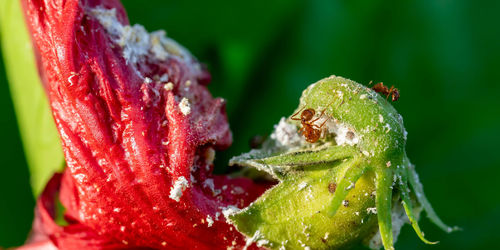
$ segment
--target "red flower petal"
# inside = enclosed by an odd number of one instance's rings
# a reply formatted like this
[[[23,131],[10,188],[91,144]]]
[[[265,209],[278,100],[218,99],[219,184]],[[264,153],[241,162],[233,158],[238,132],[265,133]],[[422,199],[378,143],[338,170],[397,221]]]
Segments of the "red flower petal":
[[[141,29],[130,28],[124,9],[117,0],[24,0],[24,7],[38,57],[40,70],[61,138],[68,167],[63,178],[57,174],[48,185],[37,205],[37,219],[35,231],[47,236],[57,247],[73,249],[132,247],[169,248],[221,248],[244,245],[243,236],[225,221],[222,211],[229,206],[244,207],[266,189],[249,180],[212,176],[213,150],[226,148],[232,141],[223,99],[213,99],[205,86],[211,77],[190,54],[172,41],[158,41],[164,38],[155,34],[140,33]],[[54,221],[55,196],[59,190],[61,203],[68,209],[65,215],[69,225],[61,228]],[[108,23],[110,17],[118,20],[116,27]]]

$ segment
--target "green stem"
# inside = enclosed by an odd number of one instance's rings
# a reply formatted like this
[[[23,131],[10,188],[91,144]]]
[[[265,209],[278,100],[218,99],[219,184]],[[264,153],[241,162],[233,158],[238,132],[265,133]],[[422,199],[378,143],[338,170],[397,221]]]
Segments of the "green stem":
[[[37,197],[43,189],[46,183],[55,171],[61,170],[64,165],[64,159],[59,139],[44,90],[39,78],[32,47],[19,0],[2,0],[0,4],[0,38],[9,85],[19,126],[21,137],[31,176],[32,193]]]

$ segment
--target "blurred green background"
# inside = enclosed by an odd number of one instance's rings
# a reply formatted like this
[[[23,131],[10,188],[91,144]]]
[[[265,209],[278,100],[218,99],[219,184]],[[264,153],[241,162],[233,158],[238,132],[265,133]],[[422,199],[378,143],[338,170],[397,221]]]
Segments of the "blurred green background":
[[[281,116],[288,116],[297,105],[301,92],[307,85],[332,74],[343,76],[365,84],[372,80],[399,87],[401,98],[394,105],[405,119],[405,125],[409,133],[407,147],[408,156],[416,165],[427,194],[435,209],[446,223],[462,227],[463,231],[451,234],[445,234],[423,217],[421,225],[428,239],[441,241],[438,245],[428,246],[420,241],[409,226],[405,226],[396,245],[400,249],[495,249],[498,245],[498,226],[500,222],[500,198],[498,185],[500,173],[500,83],[500,1],[432,0],[389,1],[373,0],[322,1],[318,0],[262,0],[246,1],[212,0],[171,1],[157,0],[140,1],[124,0],[131,23],[141,23],[149,30],[164,29],[209,67],[213,77],[211,88],[213,95],[227,98],[227,110],[234,138],[233,146],[227,151],[218,153],[216,161],[219,172],[223,172],[229,157],[249,150],[248,141],[253,135],[267,135]],[[0,166],[0,247],[22,245],[31,226],[34,202],[29,183],[29,176],[3,65],[0,60]]]

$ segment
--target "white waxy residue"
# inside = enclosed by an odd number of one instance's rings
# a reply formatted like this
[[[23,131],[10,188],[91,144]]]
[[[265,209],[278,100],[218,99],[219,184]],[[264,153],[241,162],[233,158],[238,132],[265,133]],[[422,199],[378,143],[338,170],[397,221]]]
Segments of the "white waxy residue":
[[[188,99],[184,97],[183,97],[180,103],[179,102],[179,106],[181,113],[182,113],[186,116],[190,114],[191,110],[190,104]]]
[[[170,57],[174,57],[191,65],[194,70],[200,71],[199,64],[193,59],[189,52],[175,41],[166,36],[166,32],[162,30],[148,33],[144,27],[138,24],[132,25],[124,25],[118,20],[117,16],[116,9],[108,9],[101,6],[88,10],[100,23],[105,29],[110,36],[113,42],[122,48],[122,54],[127,63],[134,64],[144,61],[146,58],[164,61]]]
[[[387,134],[388,133],[390,132],[392,128],[391,127],[387,122],[383,127]]]
[[[241,210],[235,206],[229,205],[229,206],[221,208],[222,209],[222,213],[226,219],[227,222],[230,223],[229,216],[233,214],[237,213]]]
[[[329,133],[336,133],[335,140],[338,146],[339,145],[343,145],[347,144],[352,146],[359,143],[359,137],[356,132],[347,125],[339,122],[333,119],[328,119],[330,120],[326,121],[325,125]],[[315,123],[318,124],[322,124],[324,121],[324,119],[320,119]]]
[[[300,145],[302,139],[298,133],[297,128],[295,125],[286,122],[286,118],[282,117],[279,123],[278,124],[274,126],[274,130],[270,137],[277,142],[278,146],[287,147],[291,147]]]
[[[370,207],[372,208],[367,208],[367,212],[368,214],[372,213],[373,214],[377,214],[377,210],[376,207]]]
[[[231,190],[231,194],[239,195],[245,193],[245,191],[242,187],[236,186]]]
[[[212,192],[214,196],[216,196],[220,194],[221,192],[221,190],[217,189],[215,189],[214,180],[210,178],[206,179],[203,183],[203,186],[206,187],[208,187]]]
[[[307,187],[308,183],[307,185],[307,182],[302,182],[298,185],[298,189],[299,191]]]
[[[209,178],[205,180],[203,184],[204,187],[208,187],[209,188],[213,191],[215,188],[213,179]]]
[[[151,50],[157,59],[162,60],[166,60],[169,55],[167,51],[164,48],[162,44],[163,44],[167,43],[166,36],[166,32],[162,30],[157,31],[153,32],[150,34],[151,46]]]
[[[213,162],[215,159],[215,154],[216,154],[215,150],[211,147],[209,147],[205,153],[205,162],[208,164],[213,164]]]
[[[261,247],[267,244],[269,244],[269,240],[265,239],[260,239],[262,240],[258,240],[256,245],[259,247]]]
[[[244,250],[248,249],[249,245],[250,247],[252,243],[257,241],[258,238],[259,240],[262,236],[261,232],[259,231],[261,230],[257,230],[251,238],[247,238],[245,246],[243,249]]]
[[[169,82],[167,83],[162,87],[167,91],[169,91],[173,90],[174,86],[172,82]]]
[[[190,185],[184,176],[180,176],[175,182],[170,191],[170,193],[169,198],[170,198],[178,202],[179,202],[184,190]]]
[[[79,76],[78,75],[78,73],[72,72],[71,71],[71,75],[68,77],[68,81],[70,84],[74,84],[73,77]]]
[[[167,73],[166,73],[162,75],[158,80],[163,83],[168,81],[169,77]]]
[[[209,214],[208,216],[207,214],[207,218],[206,219],[208,227],[211,227],[213,225],[214,221]]]

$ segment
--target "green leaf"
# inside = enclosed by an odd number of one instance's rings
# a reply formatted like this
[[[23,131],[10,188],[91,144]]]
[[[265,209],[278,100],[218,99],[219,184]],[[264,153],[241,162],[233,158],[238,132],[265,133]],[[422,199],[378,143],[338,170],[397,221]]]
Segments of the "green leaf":
[[[31,174],[31,183],[34,195],[38,196],[48,180],[55,171],[61,170],[64,164],[64,160],[59,139],[44,90],[41,83],[36,66],[33,50],[21,8],[20,1],[6,0],[0,2],[0,36],[5,65],[11,93],[22,139],[25,153]]]

